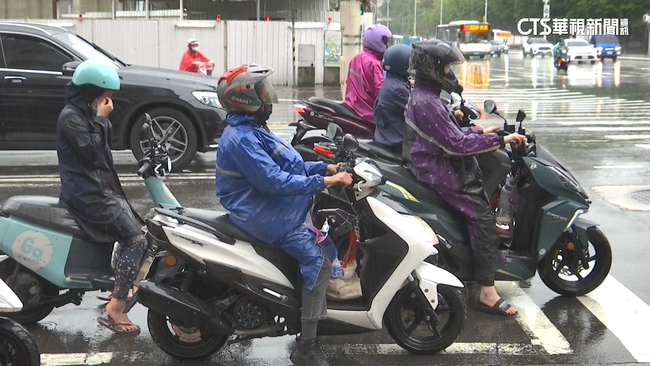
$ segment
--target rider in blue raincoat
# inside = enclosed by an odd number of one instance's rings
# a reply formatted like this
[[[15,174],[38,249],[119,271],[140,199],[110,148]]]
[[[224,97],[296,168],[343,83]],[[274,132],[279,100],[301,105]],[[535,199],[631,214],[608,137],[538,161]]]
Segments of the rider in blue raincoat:
[[[234,224],[251,235],[275,248],[285,252],[297,260],[304,280],[302,299],[302,329],[297,348],[290,356],[295,365],[323,366],[329,364],[316,339],[318,321],[327,318],[326,289],[332,274],[331,259],[324,255],[309,216],[313,195],[322,191],[327,186],[338,184],[345,186],[352,184],[352,175],[345,173],[339,173],[331,177],[324,177],[328,173],[336,173],[338,166],[317,162],[304,162],[299,153],[281,139],[270,132],[266,123],[272,112],[272,104],[277,102],[277,97],[268,77],[274,70],[266,66],[250,65],[236,68],[227,72],[219,79],[217,90],[221,104],[228,112],[226,120],[227,125],[220,142],[216,170],[216,192],[222,205],[231,212],[231,218]]]

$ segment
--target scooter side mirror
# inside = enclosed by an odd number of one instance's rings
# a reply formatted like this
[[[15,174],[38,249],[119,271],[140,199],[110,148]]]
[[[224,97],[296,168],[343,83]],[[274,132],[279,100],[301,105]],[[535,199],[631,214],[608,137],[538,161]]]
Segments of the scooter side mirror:
[[[338,124],[334,123],[329,123],[327,127],[327,131],[326,134],[328,138],[334,139],[337,137],[343,136],[343,131],[341,127]]]
[[[492,100],[485,100],[484,103],[484,109],[487,114],[494,114],[496,111],[497,113],[497,108],[496,103]]]
[[[519,109],[516,118],[516,122],[522,122],[526,117],[527,116],[523,109]]]
[[[358,150],[359,146],[358,140],[352,135],[350,134],[346,134],[343,139],[343,146],[344,150],[351,152],[354,152]]]

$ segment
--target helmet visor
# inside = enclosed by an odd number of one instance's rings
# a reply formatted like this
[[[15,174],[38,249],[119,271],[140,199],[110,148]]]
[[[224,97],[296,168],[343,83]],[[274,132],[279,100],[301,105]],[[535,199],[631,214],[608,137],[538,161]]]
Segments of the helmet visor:
[[[452,46],[444,57],[442,61],[443,61],[443,64],[449,64],[451,65],[460,64],[466,61],[463,55],[460,50],[456,47]]]
[[[278,103],[278,98],[274,88],[270,81],[268,77],[262,80],[255,85],[255,90],[261,101],[265,104],[271,104]]]

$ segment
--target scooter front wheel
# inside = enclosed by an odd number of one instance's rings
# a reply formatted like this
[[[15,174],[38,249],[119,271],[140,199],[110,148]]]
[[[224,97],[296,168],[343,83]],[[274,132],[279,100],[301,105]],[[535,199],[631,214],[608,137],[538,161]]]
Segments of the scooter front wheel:
[[[609,273],[612,262],[612,253],[610,243],[604,234],[598,228],[594,227],[587,230],[588,243],[582,243],[588,252],[586,256],[589,269],[584,268],[584,264],[580,262],[580,257],[576,251],[576,245],[568,239],[562,240],[552,248],[540,262],[538,268],[539,275],[543,282],[553,291],[564,296],[582,296],[596,289],[605,279]]]
[[[40,355],[37,343],[32,335],[20,324],[12,320],[5,318],[0,318],[0,365],[41,366]]]
[[[426,319],[427,315],[422,309],[429,304],[422,304],[409,286],[402,288],[395,296],[388,307],[384,317],[384,321],[387,331],[398,345],[408,351],[417,354],[433,354],[442,351],[455,342],[460,335],[467,319],[467,303],[463,292],[459,289],[443,285],[438,285],[438,296],[439,302],[437,307],[434,311],[440,320],[440,324],[436,325]]]

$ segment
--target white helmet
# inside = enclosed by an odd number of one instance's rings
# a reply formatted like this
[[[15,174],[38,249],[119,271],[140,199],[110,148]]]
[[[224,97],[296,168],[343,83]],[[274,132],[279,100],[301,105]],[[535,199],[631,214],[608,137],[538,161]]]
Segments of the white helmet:
[[[195,44],[199,44],[201,43],[197,40],[199,39],[193,38],[189,38],[187,41],[187,45],[192,44],[197,43]]]

